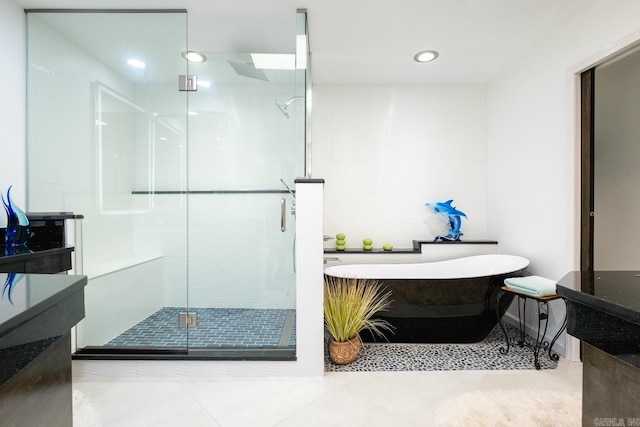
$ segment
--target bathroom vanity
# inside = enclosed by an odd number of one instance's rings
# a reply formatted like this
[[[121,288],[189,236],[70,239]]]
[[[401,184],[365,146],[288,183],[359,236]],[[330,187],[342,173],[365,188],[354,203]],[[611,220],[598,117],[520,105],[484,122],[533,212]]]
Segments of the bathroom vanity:
[[[88,279],[84,276],[33,274],[14,274],[12,283],[7,287],[8,280],[13,273],[0,273],[0,282],[5,284],[0,303],[0,424],[4,426],[72,426],[71,342],[71,328],[84,317],[84,289]]]
[[[558,282],[557,293],[567,301],[567,332],[582,341],[583,378],[583,394],[582,425],[598,425],[599,420],[608,419],[623,420],[626,426],[628,422],[640,422],[640,330],[640,271],[598,271],[593,273],[585,272],[570,272]]]

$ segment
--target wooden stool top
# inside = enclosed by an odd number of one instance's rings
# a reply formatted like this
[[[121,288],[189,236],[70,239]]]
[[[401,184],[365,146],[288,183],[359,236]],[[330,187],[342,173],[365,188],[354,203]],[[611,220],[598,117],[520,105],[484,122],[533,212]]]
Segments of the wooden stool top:
[[[541,301],[549,301],[561,298],[561,296],[557,294],[554,294],[540,297],[525,293],[514,290],[505,285],[501,287],[502,290],[515,294],[525,297],[530,298]]]

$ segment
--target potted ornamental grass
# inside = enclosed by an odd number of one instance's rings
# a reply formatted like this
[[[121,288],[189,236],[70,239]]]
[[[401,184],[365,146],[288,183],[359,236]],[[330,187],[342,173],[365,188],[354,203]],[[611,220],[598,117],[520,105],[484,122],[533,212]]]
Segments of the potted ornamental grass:
[[[324,315],[325,325],[332,338],[329,344],[329,351],[332,361],[337,364],[345,364],[353,362],[359,355],[362,345],[359,333],[365,329],[386,340],[384,331],[393,332],[393,327],[385,320],[373,317],[376,313],[387,310],[391,303],[391,291],[386,290],[380,282],[369,279],[325,276],[324,291]]]

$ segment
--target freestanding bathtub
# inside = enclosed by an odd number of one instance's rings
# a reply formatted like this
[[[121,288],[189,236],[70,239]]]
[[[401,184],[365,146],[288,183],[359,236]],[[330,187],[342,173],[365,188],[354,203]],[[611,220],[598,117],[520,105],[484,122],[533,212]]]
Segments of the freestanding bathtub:
[[[482,341],[498,322],[497,311],[502,316],[513,299],[513,294],[506,294],[501,298],[499,310],[496,310],[496,298],[505,278],[524,275],[529,264],[528,259],[518,256],[493,254],[473,256],[444,261],[410,264],[359,264],[331,266],[323,270],[326,276],[372,279],[383,283],[393,296],[393,301],[388,311],[382,312],[377,316],[390,322],[395,327],[395,334],[384,333],[390,342],[405,343],[468,343]],[[364,341],[375,341],[374,337],[366,332],[360,335]]]

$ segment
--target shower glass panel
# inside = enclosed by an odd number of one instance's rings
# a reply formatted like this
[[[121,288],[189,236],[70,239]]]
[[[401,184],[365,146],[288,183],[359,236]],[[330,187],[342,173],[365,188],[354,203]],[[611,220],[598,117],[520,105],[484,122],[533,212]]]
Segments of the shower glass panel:
[[[189,332],[189,354],[197,356],[289,359],[295,357],[295,209],[294,178],[305,175],[306,95],[306,50],[296,51],[295,28],[292,24],[291,54],[264,52],[230,53],[205,52],[206,62],[191,64],[190,72],[198,77],[198,91],[189,96],[188,208],[188,251],[189,315],[194,320]],[[298,13],[297,20],[306,20],[306,13]]]
[[[94,12],[28,11],[28,154],[28,211],[69,211],[84,215],[82,248],[83,272],[90,279],[85,291],[86,317],[76,328],[76,344],[80,353],[119,351],[134,352],[141,349],[166,349],[187,351],[187,333],[171,334],[159,320],[142,334],[132,334],[134,328],[168,306],[187,307],[187,104],[187,92],[178,91],[178,74],[189,75],[188,64],[180,55],[187,50],[187,14],[183,11]],[[158,190],[170,189],[180,194],[168,196]]]
[[[250,53],[228,54],[205,51],[208,61],[192,65],[191,69],[200,82],[198,92],[190,94],[189,113],[189,189],[188,202],[189,234],[189,308],[197,318],[197,327],[190,330],[189,348],[193,352],[212,352],[242,355],[255,353],[286,357],[295,355],[295,269],[293,256],[295,237],[295,197],[286,187],[293,188],[294,177],[304,175],[304,138],[299,135],[304,129],[304,102],[292,102],[284,113],[277,105],[303,96],[296,86],[295,54],[290,55],[290,69],[258,68],[259,59]],[[211,83],[201,88],[202,82]]]
[[[67,211],[83,215],[82,265],[89,281],[85,290],[86,318],[76,327],[76,358],[264,358],[287,359],[295,357],[295,209],[294,178],[305,175],[306,143],[306,51],[296,51],[295,27],[292,22],[291,54],[206,52],[207,62],[190,64],[180,55],[188,50],[186,11],[87,12],[38,11],[28,11],[28,211]],[[197,76],[197,91],[179,91],[179,75]],[[262,59],[285,58],[285,65],[262,65]],[[307,15],[298,13],[298,28]]]

